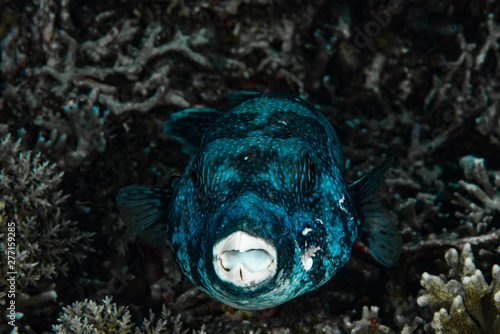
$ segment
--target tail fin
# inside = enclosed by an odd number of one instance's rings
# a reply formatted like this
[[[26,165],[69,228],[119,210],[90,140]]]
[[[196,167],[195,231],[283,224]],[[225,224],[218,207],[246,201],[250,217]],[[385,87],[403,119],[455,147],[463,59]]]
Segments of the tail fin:
[[[128,226],[127,237],[129,239],[141,233],[145,234],[146,238],[152,246],[166,245],[167,241],[167,209],[172,193],[172,189],[159,189],[154,187],[131,185],[120,190],[116,198],[121,217],[124,219]]]
[[[391,166],[397,155],[386,160],[349,186],[353,198],[360,223],[358,230],[358,237],[363,243],[378,262],[387,267],[391,268],[395,266],[399,260],[402,247],[402,239],[396,226],[394,226],[380,204],[379,191],[380,193],[380,186],[384,178],[384,174]]]

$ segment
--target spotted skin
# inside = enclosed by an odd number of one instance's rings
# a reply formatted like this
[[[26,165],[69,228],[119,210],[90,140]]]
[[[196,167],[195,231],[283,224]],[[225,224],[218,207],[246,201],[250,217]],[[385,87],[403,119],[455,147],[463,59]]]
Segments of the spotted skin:
[[[323,114],[302,99],[285,94],[242,93],[232,98],[238,102],[228,111],[215,114],[214,120],[201,134],[185,136],[177,129],[185,129],[187,124],[196,120],[198,110],[190,109],[166,124],[169,133],[197,150],[180,178],[163,198],[168,199],[148,210],[143,201],[132,210],[134,196],[129,195],[129,191],[137,191],[137,185],[124,188],[118,196],[118,204],[124,217],[135,232],[155,228],[155,239],[169,243],[183,272],[201,289],[221,301],[236,308],[253,310],[273,307],[324,284],[349,260],[352,246],[360,228],[373,240],[379,240],[378,236],[370,234],[374,227],[381,229],[389,239],[380,241],[381,251],[373,256],[388,267],[394,265],[400,253],[400,238],[396,229],[377,208],[372,229],[359,219],[357,209],[352,197],[363,198],[363,186],[368,183],[377,193],[373,198],[378,201],[378,187],[389,164],[374,173],[373,181],[361,182],[359,189],[349,187],[342,174],[343,162],[340,143],[332,126]],[[242,287],[220,279],[214,270],[212,249],[216,243],[239,230],[267,241],[277,249],[277,270],[274,276],[258,284]],[[166,219],[148,220],[148,213],[165,213]],[[165,190],[155,189],[153,192],[165,194]],[[389,259],[385,264],[376,257]],[[137,219],[141,209],[146,213]]]

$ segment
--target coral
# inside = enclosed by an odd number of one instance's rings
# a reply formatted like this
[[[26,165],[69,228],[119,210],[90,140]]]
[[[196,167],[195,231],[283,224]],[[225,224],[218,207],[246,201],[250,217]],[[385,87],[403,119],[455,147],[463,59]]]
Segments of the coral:
[[[491,143],[500,146],[500,94],[498,89],[500,86],[500,81],[498,77],[491,74],[486,78],[482,76],[478,77],[479,83],[478,90],[485,96],[487,97],[489,102],[486,108],[475,118],[476,128],[482,135],[487,137]]]
[[[160,317],[156,317],[154,313],[150,310],[150,314],[148,318],[144,318],[141,324],[134,324],[131,320],[130,308],[126,306],[120,306],[112,302],[112,297],[106,296],[100,303],[86,299],[82,302],[76,302],[69,306],[63,307],[63,313],[58,319],[59,324],[53,326],[53,332],[60,334],[68,334],[73,333],[78,334],[85,333],[108,334],[116,333],[127,334],[151,334],[170,333],[174,334],[187,333],[187,330],[183,330],[183,325],[179,316],[175,317],[171,315],[171,311],[164,306]],[[201,334],[205,333],[203,326],[200,330],[191,332]]]
[[[282,16],[278,20],[271,22],[261,22],[259,31],[255,34],[249,27],[252,23],[249,19],[239,23],[237,34],[238,41],[237,46],[231,49],[232,53],[245,60],[244,69],[244,76],[249,77],[261,74],[274,78],[281,78],[290,85],[294,84],[298,87],[302,87],[302,83],[305,76],[305,71],[294,65],[301,59],[296,59],[297,56],[291,52],[295,46],[293,38],[299,28],[293,25],[291,21],[286,17]],[[259,54],[263,55],[256,66],[249,66],[248,62],[253,62],[255,58]],[[275,48],[276,44],[280,48]]]
[[[417,299],[417,303],[422,307],[429,307],[437,310],[430,325],[437,334],[449,334],[456,333],[460,334],[479,333],[495,334],[500,332],[500,266],[494,265],[492,269],[492,282],[488,285],[482,272],[476,268],[470,244],[466,244],[459,255],[456,249],[450,249],[444,256],[449,269],[447,277],[434,276],[427,273],[423,273],[421,283],[425,290],[424,294]]]
[[[400,226],[400,230],[405,240],[412,240],[433,228],[439,220],[444,215],[441,211],[441,204],[438,199],[437,194],[445,187],[441,179],[442,171],[437,165],[432,168],[427,165],[404,165],[409,161],[401,157],[401,164],[399,169],[388,175],[387,183],[390,187],[391,191],[400,194],[394,198],[395,211],[398,215],[398,219]]]
[[[17,271],[16,283],[19,311],[26,307],[41,304],[56,298],[53,286],[44,287],[39,283],[43,280],[50,280],[59,275],[67,275],[70,261],[83,261],[91,248],[89,244],[92,239],[92,233],[82,232],[74,221],[67,219],[63,207],[69,196],[60,189],[63,175],[55,165],[44,159],[41,153],[35,153],[29,150],[22,150],[21,139],[15,140],[8,133],[0,142],[0,191],[2,195],[0,202],[0,246],[3,254],[8,254],[7,250],[12,248],[11,242],[15,244],[15,260],[14,269],[7,267],[7,261],[2,261],[0,288],[5,292],[7,272]],[[7,242],[8,226],[15,226],[14,240]],[[0,304],[5,302],[5,295],[1,294]],[[39,293],[38,297],[33,293]]]
[[[76,102],[70,101],[70,104],[63,107],[62,112],[57,112],[47,111],[46,117],[40,116],[35,118],[34,123],[41,128],[41,131],[34,150],[43,152],[67,171],[77,167],[84,161],[88,160],[88,157],[94,150],[101,153],[105,151],[107,138],[114,129],[115,125],[108,118],[109,113],[107,110],[101,113],[96,106],[91,107],[79,106]],[[50,138],[48,140],[44,137],[44,133],[49,134]],[[75,145],[70,145],[71,142],[76,142]]]
[[[481,134],[489,138],[490,142],[494,143],[498,146],[500,146],[500,98],[497,97],[495,103],[487,107],[487,108],[480,116],[476,118],[476,127]],[[498,85],[498,83],[495,84]]]
[[[492,50],[497,60],[500,60],[498,39],[500,39],[500,27],[497,22],[495,22],[495,13],[490,13],[487,18],[486,26],[488,31],[488,33],[484,42],[484,43],[476,56],[475,63],[475,68],[478,69],[482,66],[486,58],[488,51]],[[496,75],[500,75],[500,63],[497,63],[496,71]]]
[[[202,29],[196,34],[187,36],[178,31],[163,43],[157,43],[164,40],[162,25],[154,21],[142,31],[134,18],[124,18],[117,21],[106,34],[97,40],[89,40],[79,43],[66,29],[57,29],[55,21],[64,21],[63,27],[73,26],[66,13],[68,1],[64,1],[61,12],[57,12],[58,6],[53,0],[41,1],[32,21],[22,20],[31,23],[27,30],[33,33],[32,45],[43,50],[45,57],[38,60],[40,64],[29,68],[29,63],[23,61],[27,56],[20,44],[26,43],[27,37],[14,28],[2,41],[2,72],[8,78],[13,78],[19,70],[25,67],[26,80],[21,83],[9,79],[0,102],[0,109],[12,109],[22,114],[21,108],[28,107],[31,111],[38,110],[47,104],[47,95],[52,103],[51,109],[60,109],[61,104],[71,106],[76,102],[80,103],[85,102],[90,108],[98,103],[106,107],[110,112],[118,115],[131,111],[147,111],[157,106],[171,105],[177,108],[185,108],[189,105],[178,91],[171,88],[170,74],[177,69],[171,61],[156,62],[156,59],[172,54],[179,54],[189,62],[205,69],[211,69],[211,64],[204,56],[195,52],[190,48],[202,46],[209,42],[206,36],[206,30]],[[100,24],[117,13],[108,12],[95,18],[96,24]],[[144,33],[139,48],[131,47],[141,33]],[[122,78],[129,83],[116,84],[116,78]],[[86,66],[79,66],[84,61]]]
[[[364,305],[362,313],[361,319],[353,322],[349,322],[348,318],[344,319],[344,325],[346,329],[352,334],[391,334],[396,333],[388,327],[378,323],[378,314],[379,308],[375,306],[368,307]]]
[[[484,232],[491,228],[490,225],[494,216],[500,214],[500,171],[488,172],[484,164],[484,159],[477,158],[471,155],[460,158],[460,166],[466,179],[458,182],[459,191],[454,192],[455,199],[451,202],[458,207],[459,211],[455,212],[456,217],[470,230],[471,234]]]

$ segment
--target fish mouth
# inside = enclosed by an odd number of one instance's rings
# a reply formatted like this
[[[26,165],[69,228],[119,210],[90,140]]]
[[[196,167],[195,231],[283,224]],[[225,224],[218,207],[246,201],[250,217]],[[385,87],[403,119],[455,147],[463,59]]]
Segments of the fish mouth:
[[[239,231],[233,233],[216,244],[213,249],[214,258],[213,263],[216,274],[221,280],[232,283],[237,286],[246,287],[254,286],[271,277],[276,273],[277,263],[277,253],[275,247],[263,239],[251,235],[243,231]]]

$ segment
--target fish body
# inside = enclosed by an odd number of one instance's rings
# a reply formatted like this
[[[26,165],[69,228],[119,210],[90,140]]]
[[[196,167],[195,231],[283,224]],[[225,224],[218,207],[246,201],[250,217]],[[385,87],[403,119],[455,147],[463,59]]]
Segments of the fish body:
[[[187,109],[173,114],[172,119],[165,124],[165,131],[184,144],[185,149],[195,154],[179,179],[167,189],[139,186],[130,186],[122,189],[117,198],[121,214],[128,223],[131,234],[147,233],[152,244],[170,244],[182,271],[202,290],[226,304],[239,309],[254,310],[271,308],[319,287],[325,283],[348,262],[355,239],[359,238],[381,264],[391,268],[397,263],[401,249],[401,239],[396,227],[392,224],[379,205],[379,186],[393,159],[387,160],[349,186],[343,176],[343,161],[340,143],[333,127],[323,114],[303,100],[289,94],[246,92],[238,92],[230,96],[231,108],[226,111],[211,109]]]

